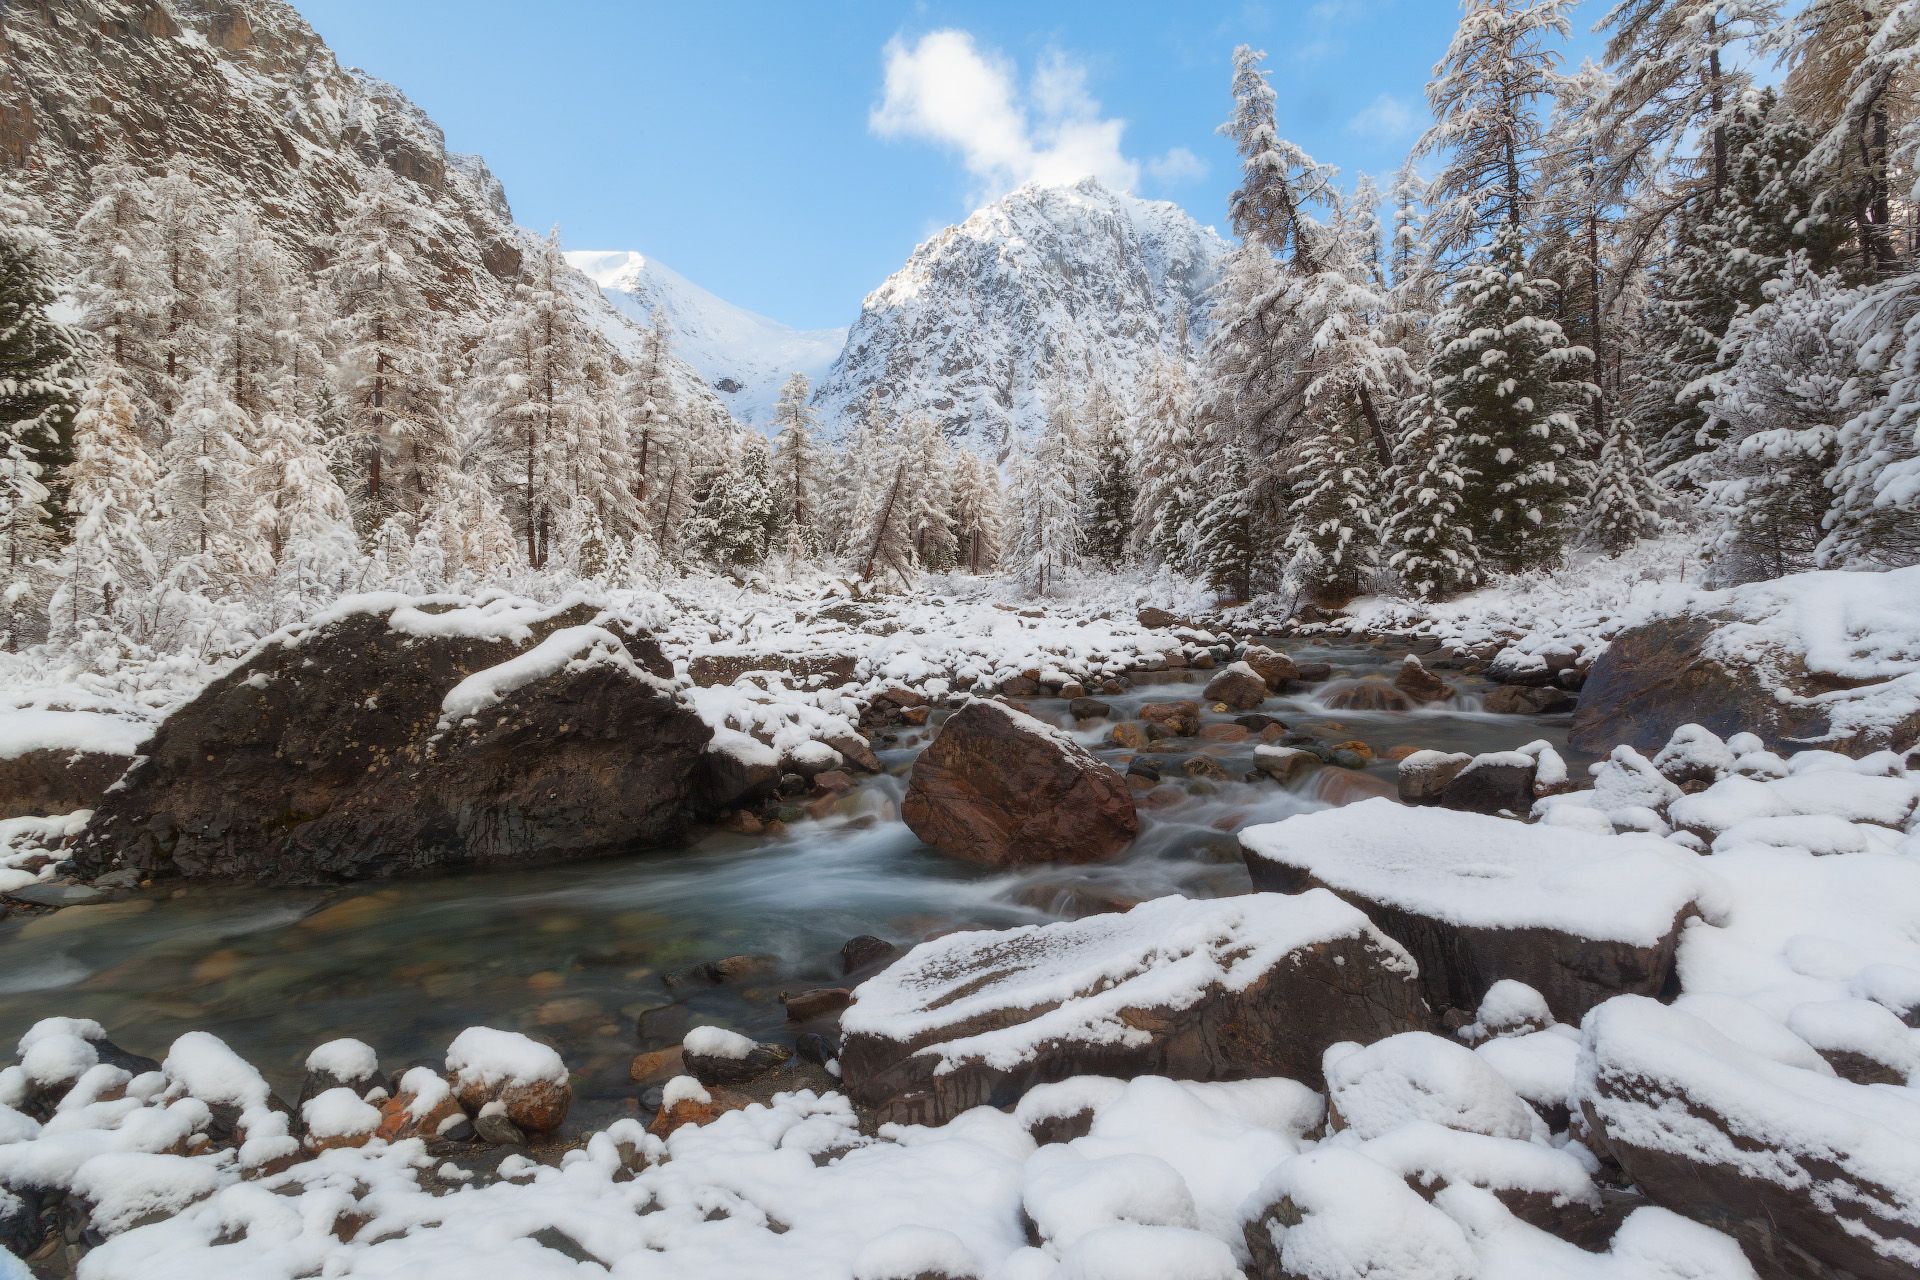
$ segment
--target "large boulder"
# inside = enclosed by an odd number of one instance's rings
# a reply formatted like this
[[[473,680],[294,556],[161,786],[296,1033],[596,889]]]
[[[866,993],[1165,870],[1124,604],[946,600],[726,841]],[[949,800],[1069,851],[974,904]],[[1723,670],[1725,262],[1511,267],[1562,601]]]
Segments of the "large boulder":
[[[902,809],[903,820],[918,838],[949,856],[993,866],[1046,862],[1085,863],[1107,860],[1125,848],[1139,831],[1139,821],[1127,781],[1067,735],[1003,703],[975,699],[949,718],[915,763]]]
[[[1873,727],[1832,737],[1834,693],[1861,688],[1863,682],[1808,669],[1804,655],[1776,648],[1758,654],[1742,643],[1729,646],[1729,661],[1717,657],[1716,636],[1734,623],[1711,616],[1678,616],[1645,623],[1616,635],[1592,666],[1575,713],[1569,740],[1574,749],[1601,755],[1622,744],[1650,753],[1664,746],[1678,728],[1692,723],[1724,739],[1742,731],[1758,735],[1770,750],[1783,751],[1812,743],[1858,755],[1889,746],[1904,747],[1920,736],[1920,715],[1882,720]],[[1897,589],[1888,581],[1886,598],[1893,599]]]
[[[1599,1008],[1586,1020],[1575,1093],[1594,1146],[1616,1162],[1652,1201],[1737,1237],[1756,1269],[1771,1280],[1910,1280],[1920,1269],[1920,1098],[1910,1089],[1855,1084],[1737,1043],[1699,1018],[1649,999],[1621,998]]]
[[[204,880],[299,884],[389,876],[448,867],[520,864],[629,852],[673,839],[682,828],[710,730],[664,682],[671,669],[650,637],[601,619],[585,605],[557,611],[502,601],[465,607],[369,596],[301,629],[272,639],[163,723],[119,788],[103,798],[74,855],[83,872],[96,875],[117,865]]]
[[[1247,711],[1260,705],[1270,693],[1269,682],[1249,663],[1243,661],[1231,664],[1218,672],[1205,687],[1202,695],[1210,702],[1223,705],[1233,711]]]
[[[1557,1019],[1576,1023],[1589,1008],[1620,992],[1657,994],[1669,986],[1681,927],[1696,915],[1718,915],[1723,888],[1696,856],[1666,841],[1644,836],[1600,836],[1570,829],[1548,830],[1501,818],[1437,809],[1409,809],[1384,799],[1245,829],[1239,836],[1255,888],[1287,894],[1324,886],[1356,906],[1415,956],[1428,1001],[1436,1007],[1473,1011],[1496,980],[1513,979],[1539,990]]]
[[[1323,1048],[1345,1040],[1369,1041],[1428,1023],[1409,956],[1357,911],[1327,892],[1293,896],[1260,894],[1208,901],[1161,897],[1127,911],[1050,925],[954,934],[922,945],[856,990],[854,1003],[843,1016],[840,1063],[847,1093],[879,1119],[938,1124],[975,1105],[1010,1106],[1033,1086],[1083,1075],[1231,1080],[1281,1076],[1318,1083]]]
[[[150,727],[125,718],[96,712],[22,708],[0,712],[0,817],[55,816],[98,805],[103,793],[128,769]]]
[[[697,687],[729,686],[752,672],[776,676],[784,682],[805,687],[829,687],[847,684],[855,679],[859,660],[854,654],[837,652],[787,653],[772,651],[746,651],[742,652],[706,653],[694,657],[688,665],[688,675]]]

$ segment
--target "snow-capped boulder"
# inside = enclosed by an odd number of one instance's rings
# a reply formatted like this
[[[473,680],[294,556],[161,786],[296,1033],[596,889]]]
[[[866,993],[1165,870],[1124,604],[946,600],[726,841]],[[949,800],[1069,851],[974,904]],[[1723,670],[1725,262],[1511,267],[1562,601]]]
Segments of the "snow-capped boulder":
[[[1294,682],[1301,678],[1300,669],[1289,655],[1261,646],[1248,646],[1239,659],[1260,675],[1272,692],[1283,692]]]
[[[1247,711],[1259,706],[1268,696],[1271,690],[1268,681],[1249,663],[1243,661],[1231,664],[1215,674],[1204,688],[1203,694],[1207,701],[1224,706],[1233,711]]]
[[[901,814],[907,826],[923,841],[951,857],[996,866],[1041,862],[1086,863],[1107,860],[1125,848],[1139,831],[1139,821],[1126,780],[1067,735],[1003,703],[975,699],[949,718],[914,764]]]
[[[1292,896],[1259,894],[1216,901],[1158,898],[1126,912],[1049,925],[953,934],[921,945],[858,990],[842,1021],[841,1069],[849,1096],[882,1119],[935,1123],[980,1104],[1008,1106],[1033,1086],[1078,1075],[1164,1075],[1186,1080],[1233,1080],[1272,1076],[1318,1081],[1322,1049],[1339,1041],[1372,1039],[1427,1024],[1410,958],[1356,910],[1326,892]]]
[[[309,624],[278,634],[162,724],[121,786],[104,798],[74,855],[84,872],[95,875],[118,865],[197,879],[287,884],[380,877],[450,866],[518,864],[602,855],[657,845],[682,829],[709,729],[665,684],[672,671],[652,639],[578,605],[560,611],[523,602],[372,596],[350,599]]]
[[[1463,752],[1450,753],[1433,750],[1419,750],[1400,760],[1397,769],[1397,787],[1400,800],[1408,805],[1430,805],[1439,803],[1447,787],[1473,760],[1474,756]]]
[[[1377,1138],[1404,1123],[1421,1120],[1464,1132],[1525,1141],[1544,1140],[1545,1125],[1498,1072],[1467,1047],[1426,1032],[1405,1032],[1360,1048],[1336,1045],[1326,1056],[1324,1069],[1329,1099],[1329,1129],[1351,1132],[1361,1140]]]
[[[546,1133],[559,1128],[571,1103],[571,1080],[557,1051],[522,1034],[483,1027],[471,1027],[461,1032],[448,1047],[445,1066],[456,1098],[468,1112],[481,1113],[494,1106],[524,1133]]]
[[[683,1040],[681,1051],[686,1070],[703,1085],[710,1086],[745,1084],[767,1073],[791,1057],[791,1051],[779,1045],[758,1043],[747,1036],[716,1026],[698,1026],[689,1031]]]
[[[1405,658],[1393,681],[1394,686],[1414,702],[1422,704],[1448,700],[1455,692],[1450,684],[1425,666],[1417,655],[1409,654]]]
[[[1518,750],[1477,754],[1451,778],[1442,789],[1438,803],[1445,808],[1492,815],[1504,812],[1519,816],[1528,814],[1532,808],[1538,760]]]
[[[1658,993],[1670,978],[1682,924],[1715,908],[1722,888],[1699,858],[1664,840],[1532,827],[1509,820],[1441,809],[1410,810],[1389,801],[1375,800],[1246,829],[1239,836],[1255,888],[1289,894],[1325,886],[1355,905],[1414,954],[1430,1004],[1473,1011],[1496,981],[1507,977],[1536,988],[1557,1019],[1575,1021],[1596,1004],[1620,992]]]
[[[1597,1008],[1586,1021],[1576,1094],[1593,1138],[1651,1200],[1737,1237],[1758,1269],[1770,1278],[1854,1276],[1861,1280],[1907,1280],[1920,1266],[1920,1099],[1911,1090],[1860,1085],[1784,1063],[1735,1042],[1686,1012],[1644,998],[1624,997]]]

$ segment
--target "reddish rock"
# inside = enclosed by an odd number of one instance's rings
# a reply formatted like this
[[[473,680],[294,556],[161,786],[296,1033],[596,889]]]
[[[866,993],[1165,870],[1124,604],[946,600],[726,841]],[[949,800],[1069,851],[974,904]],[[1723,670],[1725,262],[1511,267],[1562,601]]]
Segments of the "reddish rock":
[[[1292,682],[1300,678],[1300,670],[1288,655],[1274,650],[1258,646],[1251,646],[1242,655],[1241,660],[1259,674],[1273,692],[1281,692]]]
[[[1245,741],[1252,737],[1252,732],[1245,726],[1229,722],[1223,722],[1203,725],[1197,736],[1201,741],[1221,743],[1236,743]]]
[[[1323,700],[1329,708],[1337,710],[1376,711],[1404,711],[1410,708],[1411,700],[1394,685],[1380,679],[1362,679],[1350,682],[1328,692]]]
[[[1222,670],[1209,681],[1204,690],[1204,696],[1209,702],[1223,706],[1233,711],[1246,711],[1258,706],[1269,696],[1270,690],[1267,682],[1248,664],[1240,661]]]
[[[1151,741],[1147,725],[1141,722],[1129,721],[1114,725],[1107,736],[1112,745],[1133,750],[1144,749]]]
[[[1137,622],[1144,629],[1164,629],[1181,625],[1180,619],[1168,611],[1155,607],[1149,607],[1138,611]]]
[[[818,988],[792,993],[784,993],[781,997],[788,1021],[800,1023],[837,1013],[847,1007],[851,1000],[851,991],[846,988]]]
[[[1504,714],[1548,714],[1569,710],[1577,706],[1577,698],[1560,688],[1517,685],[1503,685],[1487,692],[1482,702],[1483,710]]]
[[[1407,655],[1393,682],[1394,687],[1415,703],[1427,703],[1447,700],[1453,696],[1454,691],[1451,685],[1424,666],[1416,655]]]
[[[678,1129],[687,1126],[702,1126],[727,1113],[743,1109],[752,1101],[742,1094],[727,1089],[710,1087],[705,1090],[706,1098],[681,1098],[659,1112],[648,1126],[648,1133],[664,1139]]]
[[[1155,739],[1167,737],[1186,737],[1197,733],[1200,726],[1200,706],[1194,699],[1144,704],[1140,710],[1140,717],[1146,723],[1148,736]]]
[[[975,700],[945,722],[931,744],[915,761],[901,817],[919,839],[948,855],[987,865],[1006,866],[1037,862],[1092,862],[1110,859],[1129,844],[1140,828],[1132,797],[1124,778],[1065,735],[1033,718],[996,703]]]

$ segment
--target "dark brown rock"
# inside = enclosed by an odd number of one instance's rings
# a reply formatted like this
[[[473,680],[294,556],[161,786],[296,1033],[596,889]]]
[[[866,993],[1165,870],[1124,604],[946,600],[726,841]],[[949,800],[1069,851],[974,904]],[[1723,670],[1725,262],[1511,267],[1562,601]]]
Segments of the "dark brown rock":
[[[0,761],[0,817],[60,815],[98,806],[105,791],[124,774],[134,758],[106,752],[76,751],[62,748],[30,750]]]
[[[1345,683],[1327,692],[1324,701],[1329,708],[1337,710],[1376,711],[1402,711],[1410,709],[1411,701],[1405,694],[1387,681],[1368,678]]]
[[[840,653],[789,654],[774,652],[757,652],[741,654],[703,654],[695,656],[688,664],[688,675],[698,687],[728,686],[752,672],[765,672],[777,674],[794,683],[834,686],[852,682],[856,676],[857,660],[852,654]]]
[[[1497,752],[1474,756],[1441,790],[1439,804],[1446,808],[1491,815],[1504,812],[1523,817],[1531,813],[1538,762],[1533,758],[1517,752]]]
[[[672,671],[651,637],[607,624],[596,641],[602,661],[573,662],[509,688],[459,724],[442,724],[442,698],[466,677],[509,661],[559,630],[596,622],[592,608],[577,606],[546,618],[521,640],[411,633],[389,624],[388,611],[349,614],[286,642],[270,642],[163,722],[119,788],[105,796],[74,854],[85,875],[120,867],[205,880],[295,884],[382,877],[455,867],[512,865],[599,856],[655,847],[676,837],[686,822],[710,729],[652,676]]]
[[[1197,733],[1200,725],[1200,706],[1193,699],[1144,704],[1140,709],[1140,718],[1146,724],[1149,737],[1156,739],[1168,737],[1187,737]]]
[[[1180,619],[1168,611],[1155,607],[1149,607],[1138,611],[1137,622],[1144,629],[1164,629],[1182,625]]]
[[[1219,1080],[1285,1076],[1318,1084],[1323,1047],[1341,1040],[1369,1041],[1427,1024],[1427,1013],[1404,955],[1363,917],[1324,893],[1297,897],[1258,894],[1203,902],[1163,897],[1122,914],[994,933],[966,933],[923,945],[859,989],[842,1022],[841,1064],[846,1092],[876,1120],[940,1124],[974,1105],[1009,1106],[1032,1086],[1080,1075]],[[1192,1002],[1175,1009],[1129,995],[1153,989],[1155,970],[1178,953],[1195,972],[1234,973],[1233,981],[1208,980]],[[1028,1024],[1045,1014],[1048,1033],[1036,1036]],[[1140,1034],[1124,1040],[1111,1033],[1118,1026]],[[894,1029],[910,1019],[916,1029],[903,1035]]]
[[[1277,693],[1285,690],[1288,685],[1300,678],[1300,671],[1292,659],[1286,654],[1260,646],[1250,646],[1242,655],[1241,659],[1264,679],[1270,690]]]
[[[1482,701],[1483,710],[1504,714],[1551,714],[1573,709],[1578,701],[1572,694],[1558,687],[1546,686],[1502,685],[1487,692]]]
[[[1397,776],[1398,797],[1403,803],[1411,805],[1438,805],[1447,787],[1474,758],[1466,753],[1448,753],[1429,750],[1416,750],[1399,761]]]
[[[898,948],[892,943],[873,935],[860,935],[846,941],[839,953],[843,973],[849,975],[871,970],[898,953]]]
[[[1448,700],[1454,695],[1453,687],[1422,664],[1418,656],[1408,655],[1404,661],[1393,682],[1394,687],[1415,703],[1427,703]]]
[[[797,992],[782,994],[782,1001],[789,1022],[801,1023],[838,1013],[850,1003],[851,993],[848,988],[816,988]]]
[[[1094,862],[1109,859],[1127,846],[1140,829],[1132,797],[1122,777],[1064,735],[1035,720],[996,702],[974,701],[946,721],[932,743],[915,762],[901,815],[920,840],[951,856],[998,867],[1043,862]]]
[[[1577,750],[1601,754],[1623,744],[1650,754],[1661,748],[1682,724],[1697,724],[1723,738],[1745,730],[1759,735],[1770,749],[1789,752],[1814,739],[1826,739],[1831,727],[1822,703],[1805,701],[1847,685],[1806,670],[1802,655],[1776,652],[1769,661],[1793,699],[1787,702],[1776,698],[1758,663],[1725,664],[1704,656],[1703,648],[1723,623],[1713,617],[1681,616],[1653,621],[1617,635],[1590,668],[1568,741]],[[1920,733],[1920,715],[1900,723],[1842,739],[1822,740],[1820,746],[1855,754],[1911,744]]]
[[[1243,712],[1258,706],[1270,695],[1269,685],[1253,667],[1243,662],[1230,665],[1213,677],[1205,687],[1204,696],[1208,702],[1221,705],[1232,711]]]

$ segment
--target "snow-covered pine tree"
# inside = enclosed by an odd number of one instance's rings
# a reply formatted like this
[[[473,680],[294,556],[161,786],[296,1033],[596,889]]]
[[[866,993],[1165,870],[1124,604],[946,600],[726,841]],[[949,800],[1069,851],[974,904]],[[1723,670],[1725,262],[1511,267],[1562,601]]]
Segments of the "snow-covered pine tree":
[[[1057,583],[1062,574],[1080,565],[1080,504],[1076,481],[1076,429],[1070,403],[1057,401],[1037,438],[1017,455],[1011,492],[1014,525],[1012,559],[1022,584],[1037,594],[1046,595]]]
[[[121,637],[138,631],[139,600],[155,586],[160,576],[155,544],[158,531],[154,501],[159,488],[159,474],[144,445],[120,364],[110,361],[87,383],[74,424],[75,455],[67,473],[67,497],[73,537],[63,557],[49,611],[52,637],[73,644],[90,630]]]
[[[1139,486],[1136,477],[1137,463],[1127,421],[1103,386],[1096,382],[1089,408],[1088,468],[1090,473],[1083,540],[1088,560],[1108,568],[1119,567],[1129,559]]]
[[[1361,592],[1379,565],[1379,509],[1381,477],[1365,425],[1347,404],[1330,404],[1318,411],[1326,416],[1307,430],[1287,472],[1293,490],[1287,539],[1288,573],[1310,599],[1320,602],[1342,602]]]
[[[270,408],[270,395],[282,373],[286,317],[297,308],[291,265],[251,211],[243,208],[231,214],[215,233],[210,252],[213,286],[209,308],[210,361],[224,383],[226,398],[244,414],[255,418]]]
[[[1395,464],[1382,485],[1389,498],[1380,535],[1388,566],[1410,592],[1424,599],[1443,599],[1478,585],[1484,577],[1479,552],[1463,511],[1468,479],[1461,456],[1464,441],[1455,423],[1448,419],[1428,388],[1403,402],[1400,424],[1400,445]]]
[[[1159,355],[1144,380],[1132,417],[1131,433],[1138,442],[1139,480],[1133,515],[1133,544],[1138,554],[1152,564],[1165,565],[1184,571],[1191,567],[1192,536],[1190,525],[1203,501],[1195,468],[1200,461],[1194,400],[1185,369],[1184,353],[1178,356]],[[1016,506],[1014,519],[1022,518]]]
[[[951,492],[952,523],[956,539],[956,559],[958,566],[975,576],[995,567],[1002,551],[1004,518],[999,477],[996,469],[970,450],[962,450],[956,455],[954,481]]]
[[[556,231],[528,246],[511,298],[498,317],[476,357],[481,386],[502,445],[495,453],[505,465],[500,486],[512,495],[511,514],[519,529],[528,565],[542,567],[558,513],[573,500],[568,486],[569,462],[576,450],[587,342],[563,286],[564,265]]]
[[[331,259],[323,277],[340,327],[339,390],[351,454],[359,463],[354,496],[364,524],[373,524],[395,509],[416,510],[446,462],[449,445],[443,396],[432,344],[438,333],[417,266],[432,234],[425,209],[406,198],[395,175],[377,168],[365,187],[351,198],[333,241]]]
[[[259,419],[253,474],[256,524],[269,568],[264,586],[266,626],[274,628],[306,615],[316,606],[340,594],[354,572],[359,556],[348,500],[328,466],[316,424],[304,416],[270,410]]]
[[[160,379],[155,394],[162,426],[172,421],[186,383],[210,358],[211,345],[208,328],[213,292],[211,259],[212,214],[207,200],[185,157],[174,157],[152,185],[153,238],[164,283],[160,308]],[[158,443],[158,438],[149,438],[149,447]]]
[[[1635,422],[1623,413],[1610,416],[1594,472],[1594,481],[1588,497],[1586,535],[1589,541],[1610,555],[1617,555],[1640,540],[1657,534],[1665,526],[1664,511],[1671,501],[1646,460]]]
[[[497,583],[511,571],[518,557],[515,532],[490,482],[496,471],[491,455],[498,443],[487,419],[479,415],[462,415],[455,417],[450,437],[452,448],[449,466],[440,472],[416,536],[416,564],[432,559],[435,575],[428,578],[435,587],[458,588],[474,584]]]
[[[52,271],[58,247],[38,221],[37,205],[13,178],[0,176],[0,449],[8,458],[6,517],[13,526],[8,538],[19,545],[17,554],[9,554],[8,568],[25,567],[30,552],[42,539],[65,529],[64,476],[73,456],[72,423],[80,388],[79,336],[54,318],[51,311],[56,295]]]
[[[859,539],[853,544],[855,569],[860,581],[878,586],[890,576],[903,587],[911,584],[915,569],[912,535],[909,523],[912,478],[908,474],[907,452],[894,444],[884,449],[878,447],[884,439],[898,435],[888,431],[877,396],[870,401],[860,446],[869,451],[865,464],[866,482],[862,487],[862,499],[854,521]]]
[[[716,471],[689,529],[689,541],[698,556],[723,568],[759,564],[766,557],[773,532],[776,509],[770,453],[765,438],[753,433],[739,442],[737,457]]]
[[[255,424],[228,395],[228,382],[217,369],[206,368],[188,382],[175,413],[160,460],[165,555],[175,560],[196,560],[199,573],[216,586],[229,590],[257,577],[268,567],[256,519],[250,446]]]
[[[936,421],[931,416],[920,414],[906,420],[899,444],[907,463],[908,491],[907,523],[917,563],[926,571],[945,572],[954,566],[957,547],[950,509],[952,450]]]
[[[1433,395],[1443,420],[1451,420],[1462,437],[1458,463],[1467,483],[1460,510],[1486,565],[1513,572],[1549,566],[1560,559],[1570,516],[1580,496],[1581,460],[1585,455],[1577,413],[1592,389],[1580,376],[1591,361],[1589,352],[1569,345],[1558,324],[1550,318],[1550,284],[1529,274],[1520,227],[1501,225],[1496,232],[1489,261],[1455,285],[1450,305],[1437,324],[1437,347],[1431,370]]]
[[[776,432],[773,478],[777,524],[784,540],[784,555],[790,566],[814,556],[820,548],[819,526],[822,460],[814,439],[816,419],[810,404],[811,387],[804,373],[794,372],[783,386],[771,420]]]
[[[1195,558],[1213,589],[1232,601],[1243,601],[1250,597],[1258,553],[1251,468],[1244,448],[1235,442],[1224,446],[1215,473],[1216,486],[1214,496],[1202,507],[1195,520],[1196,539]]]
[[[122,388],[145,423],[146,434],[156,435],[162,359],[160,341],[167,290],[164,262],[156,241],[152,193],[145,175],[123,158],[116,157],[93,167],[88,176],[91,201],[73,228],[73,253],[80,271],[77,292],[83,327],[93,336],[101,360],[111,362],[121,370]]]

